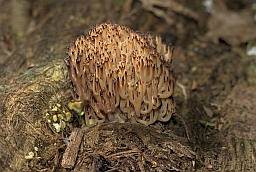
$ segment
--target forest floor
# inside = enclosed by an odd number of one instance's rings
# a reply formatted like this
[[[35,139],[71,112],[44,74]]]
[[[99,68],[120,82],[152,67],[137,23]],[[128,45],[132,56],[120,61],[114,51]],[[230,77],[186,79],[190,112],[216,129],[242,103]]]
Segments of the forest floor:
[[[87,0],[60,1],[56,0],[36,1],[25,1],[21,3],[15,0],[10,1],[0,0],[0,124],[0,171],[254,171],[256,167],[256,34],[256,3],[251,0],[218,0],[214,1],[202,0],[194,2],[187,0],[115,0],[111,1]],[[174,52],[172,66],[177,78],[174,96],[177,106],[177,112],[167,124],[158,122],[149,126],[143,126],[136,124],[122,124],[114,123],[83,129],[80,116],[73,117],[73,121],[67,121],[65,129],[57,133],[52,123],[48,123],[49,116],[58,114],[53,110],[56,106],[58,112],[65,114],[68,110],[67,104],[72,101],[70,92],[71,87],[64,61],[69,43],[98,23],[110,22],[124,25],[142,33],[149,32],[154,35],[160,35],[165,43],[174,47]],[[74,147],[71,148],[70,157],[66,158],[69,149],[67,141],[71,134],[74,139]]]

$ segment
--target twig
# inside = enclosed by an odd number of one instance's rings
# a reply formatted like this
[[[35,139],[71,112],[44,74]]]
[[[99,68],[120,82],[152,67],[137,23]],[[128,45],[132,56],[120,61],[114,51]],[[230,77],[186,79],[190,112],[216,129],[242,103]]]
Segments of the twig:
[[[185,128],[186,134],[188,141],[190,141],[190,139],[188,131],[187,126],[185,122],[181,116],[177,113],[176,114],[181,120]]]
[[[79,148],[82,140],[83,134],[82,130],[78,128],[74,128],[70,136],[70,141],[63,155],[62,162],[61,161],[61,166],[65,168],[73,168],[75,164]]]
[[[184,100],[187,101],[188,98],[185,86],[181,84],[177,81],[176,84],[179,88],[180,87],[184,96]]]
[[[139,150],[135,148],[132,150],[131,150],[120,152],[113,154],[112,154],[108,156],[107,157],[107,158],[111,158],[115,157],[119,158],[122,157],[126,157],[136,154],[140,154],[141,153],[140,150]]]

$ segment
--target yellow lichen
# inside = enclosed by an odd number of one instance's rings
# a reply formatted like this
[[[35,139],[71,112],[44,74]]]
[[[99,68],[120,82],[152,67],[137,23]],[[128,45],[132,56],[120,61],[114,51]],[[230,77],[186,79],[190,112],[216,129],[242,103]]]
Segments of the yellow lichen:
[[[49,111],[45,113],[46,120],[49,125],[51,125],[56,132],[59,132],[64,131],[65,127],[66,129],[67,123],[73,122],[72,121],[73,116],[72,114],[69,110],[69,109],[62,105],[58,103],[57,103],[52,106]]]

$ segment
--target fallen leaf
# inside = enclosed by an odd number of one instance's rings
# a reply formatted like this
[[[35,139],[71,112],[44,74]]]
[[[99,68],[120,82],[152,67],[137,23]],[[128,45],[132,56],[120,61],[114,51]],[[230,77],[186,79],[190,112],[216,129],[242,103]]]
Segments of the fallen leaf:
[[[203,108],[207,116],[211,118],[213,117],[213,112],[211,111],[212,110],[206,107],[204,105]]]
[[[191,88],[190,88],[192,91],[197,89],[197,83],[194,79],[191,84]]]
[[[216,9],[212,14],[212,15],[208,22],[208,29],[209,29],[206,35],[207,38],[217,44],[219,41],[221,39],[231,46],[236,46],[240,44],[248,42],[248,41],[256,38],[256,25],[251,14],[247,12],[235,12],[228,10],[220,10]]]

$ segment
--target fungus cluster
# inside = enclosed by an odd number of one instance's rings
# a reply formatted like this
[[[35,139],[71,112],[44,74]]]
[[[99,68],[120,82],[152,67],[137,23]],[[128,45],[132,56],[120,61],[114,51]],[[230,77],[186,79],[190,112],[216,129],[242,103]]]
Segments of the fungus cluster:
[[[96,26],[89,31],[86,36],[79,36],[76,41],[71,43],[68,49],[67,56],[65,60],[73,87],[73,97],[75,101],[81,101],[85,103],[84,111],[86,124],[97,123],[101,123],[110,118],[109,116],[118,112],[124,115],[127,120],[141,123],[148,126],[156,121],[168,121],[175,111],[175,103],[172,96],[174,88],[175,80],[174,75],[170,68],[172,57],[172,50],[162,42],[160,37],[154,37],[148,34],[144,35],[133,31],[127,27],[115,24],[108,24],[104,23]]]

